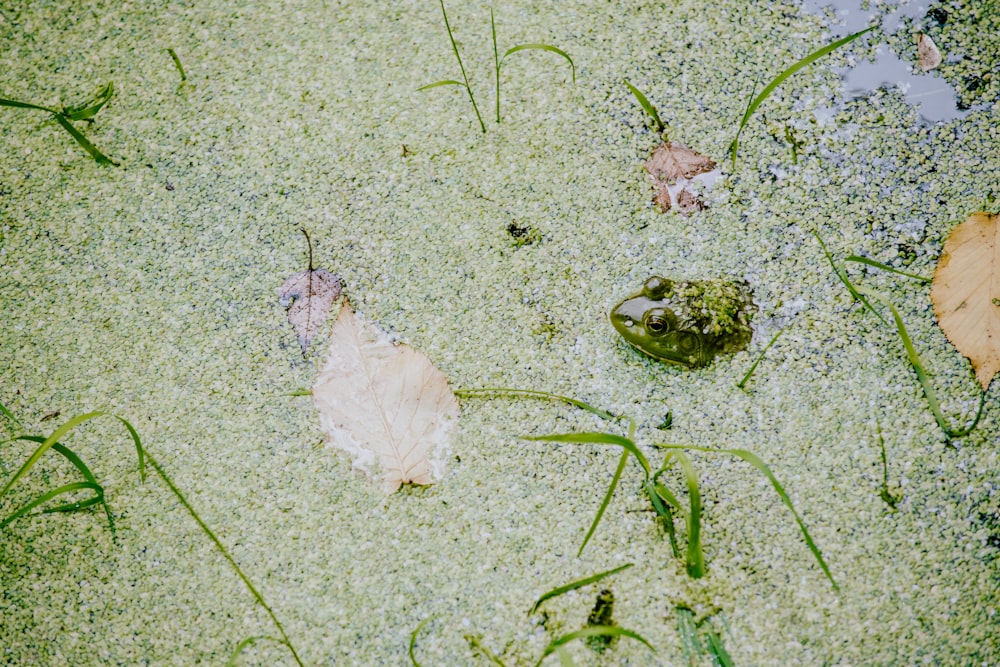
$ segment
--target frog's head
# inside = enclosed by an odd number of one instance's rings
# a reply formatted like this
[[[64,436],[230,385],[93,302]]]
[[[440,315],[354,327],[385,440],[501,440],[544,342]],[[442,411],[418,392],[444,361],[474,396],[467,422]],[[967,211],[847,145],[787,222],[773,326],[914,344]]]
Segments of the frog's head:
[[[693,367],[701,366],[710,362],[716,352],[704,334],[690,323],[682,320],[675,311],[674,281],[653,275],[645,283],[641,292],[627,298],[614,307],[610,315],[613,326],[626,341],[644,353],[658,360]]]

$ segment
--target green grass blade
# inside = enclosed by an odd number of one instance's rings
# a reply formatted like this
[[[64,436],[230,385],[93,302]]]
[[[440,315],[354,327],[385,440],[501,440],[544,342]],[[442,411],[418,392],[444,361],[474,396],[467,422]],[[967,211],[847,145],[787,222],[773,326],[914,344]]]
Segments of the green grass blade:
[[[749,104],[740,123],[735,137],[730,145],[733,167],[735,167],[739,138],[749,119],[760,105],[769,97],[771,93],[787,79],[799,71],[808,66],[820,58],[877,28],[879,26],[873,26],[847,36],[817,50],[798,61],[774,78]]]
[[[19,108],[33,109],[48,112],[54,114],[59,114],[59,111],[57,110],[42,106],[24,102],[8,99],[0,98],[0,106],[5,106]]]
[[[607,444],[619,446],[635,457],[642,467],[647,478],[651,475],[651,471],[648,461],[643,453],[638,448],[633,441],[625,437],[603,432],[576,432],[578,433],[551,434],[536,436],[520,436],[523,440],[595,444]]]
[[[113,95],[114,91],[113,82],[109,82],[105,87],[98,92],[94,98],[78,106],[66,106],[60,114],[70,120],[88,120],[93,118],[107,103]]]
[[[481,643],[480,638],[474,635],[466,635],[465,638],[473,650],[479,652],[497,667],[507,667],[500,659]]]
[[[289,639],[276,615],[216,535],[201,518],[156,460],[147,451],[146,456],[147,461],[202,530],[210,539],[240,578],[256,600],[267,612],[282,638],[281,643],[288,647],[295,661],[300,667],[304,666],[296,650]]]
[[[887,271],[928,284],[932,282],[932,279],[916,274],[900,270],[869,258],[854,255],[850,255],[843,260],[847,261],[865,264],[883,270]]]
[[[123,418],[116,415],[110,415],[121,422],[127,428],[136,450],[140,473],[141,481],[145,481],[146,476],[145,467],[145,454],[138,434],[132,425]]]
[[[647,114],[650,116],[653,121],[655,130],[658,135],[662,135],[666,128],[659,115],[657,110],[641,91],[634,86],[628,81],[623,79],[624,83],[631,91]]]
[[[677,606],[675,610],[677,618],[678,630],[681,640],[682,651],[687,665],[697,665],[701,662],[700,658],[704,651],[698,635],[693,611],[685,607]]]
[[[181,83],[185,82],[187,77],[182,64],[176,52],[173,48],[167,48],[166,50],[172,59],[175,66],[179,74],[181,79]]]
[[[871,304],[868,300],[850,281],[846,273],[841,267],[837,266],[818,233],[814,231],[813,233],[819,243],[826,258],[837,276],[846,287],[853,297],[861,303],[881,321],[888,326],[888,323],[876,309]]]
[[[419,91],[423,91],[437,87],[451,85],[462,87],[466,87],[466,84],[459,81],[451,80],[441,80],[433,83],[422,86],[417,89]]]
[[[54,114],[53,117],[77,142],[77,143],[93,157],[98,164],[106,164],[118,166],[118,163],[112,160],[105,155],[81,133],[73,126],[67,118],[60,114]]]
[[[609,412],[592,406],[582,401],[572,398],[541,391],[527,390],[508,388],[479,388],[464,390],[455,390],[455,395],[461,398],[470,397],[492,397],[496,396],[507,397],[520,397],[546,399],[565,403],[584,410],[606,420],[616,421],[622,418]]]
[[[893,304],[873,291],[859,287],[859,291],[880,301],[890,309],[899,335],[902,341],[909,361],[921,385],[933,415],[939,426],[949,438],[959,438],[969,435],[976,427],[981,417],[987,392],[980,392],[980,400],[978,409],[974,419],[967,428],[955,430],[948,426],[927,373],[914,347],[899,313]]]
[[[683,472],[688,492],[689,510],[687,517],[688,536],[688,545],[686,563],[688,574],[693,578],[697,579],[703,577],[705,573],[704,557],[700,539],[701,525],[701,506],[700,493],[697,473],[690,459],[680,449],[674,453]]]
[[[810,536],[806,527],[780,482],[776,478],[764,461],[754,454],[746,450],[736,449],[717,449],[688,445],[655,444],[654,446],[667,449],[678,450],[684,449],[704,452],[728,454],[738,457],[757,468],[770,482],[782,501],[791,511],[810,550],[835,590],[839,589],[818,547]]]
[[[486,128],[473,94],[457,45],[454,38],[446,12],[443,0],[439,0],[447,32],[462,74],[465,88],[466,89],[483,133],[486,133]]]
[[[58,443],[52,444],[52,450],[57,452],[71,462],[84,477],[87,481],[97,486],[100,490],[97,498],[95,502],[100,502],[105,512],[109,525],[109,529],[114,537],[115,531],[113,516],[107,503],[104,496],[103,489],[85,463],[73,452],[68,448]],[[46,511],[64,511],[54,509]],[[88,503],[87,506],[94,503]]]
[[[23,430],[23,427],[17,418],[0,402],[0,414],[6,418],[17,427],[18,430]]]
[[[551,45],[540,43],[526,43],[512,47],[506,51],[504,55],[500,60],[501,64],[511,54],[527,50],[541,50],[553,53],[558,55],[565,59],[571,66],[571,73],[572,81],[575,85],[575,64],[569,55],[563,50]]]
[[[777,332],[763,349],[758,356],[742,379],[737,385],[741,390],[745,390],[745,386],[751,377],[769,349],[774,344],[785,329],[784,327]]]
[[[411,662],[412,667],[421,667],[421,664],[417,660],[415,656],[415,650],[417,638],[418,635],[423,628],[431,619],[430,616],[419,623],[412,633],[411,632],[410,641],[408,647],[408,656]]]
[[[495,101],[496,123],[501,123],[500,103],[501,95],[501,81],[500,77],[501,61],[498,54],[498,46],[495,25],[494,13],[491,6],[490,10],[491,26],[492,42],[494,54],[495,74]]]
[[[84,481],[67,484],[42,494],[11,514],[0,523],[1,530],[18,518],[25,515],[35,508],[61,495],[85,489],[92,489],[98,495],[87,500],[59,506],[45,512],[71,511],[92,505],[100,501],[103,496],[103,491],[99,485]]]
[[[633,566],[631,562],[621,566],[592,575],[569,583],[551,590],[542,595],[534,604],[528,615],[536,613],[541,604],[548,600],[599,581],[603,579]]]
[[[541,665],[545,658],[554,652],[559,647],[578,639],[597,636],[626,637],[637,640],[655,653],[655,649],[645,638],[635,632],[615,626],[607,626],[596,625],[586,627],[576,631],[565,634],[553,640],[546,648],[536,666]]]
[[[43,441],[17,472],[10,478],[5,486],[0,491],[0,498],[7,494],[11,487],[33,467],[45,452],[55,444],[67,433],[83,422],[108,413],[96,411],[74,417],[61,426]],[[34,441],[35,436],[22,436],[14,440],[20,439]]]
[[[713,667],[734,667],[734,661],[724,647],[721,637],[713,628],[709,628],[705,633],[706,641],[706,649],[713,661]]]
[[[628,452],[624,451],[617,466],[611,482],[592,523],[588,530],[577,554],[577,558],[581,556],[583,551],[596,530],[614,494],[628,460]]]
[[[226,667],[236,667],[238,659],[243,651],[259,641],[271,641],[283,645],[286,643],[280,639],[270,636],[261,635],[248,637],[241,641],[234,649],[226,663]]]

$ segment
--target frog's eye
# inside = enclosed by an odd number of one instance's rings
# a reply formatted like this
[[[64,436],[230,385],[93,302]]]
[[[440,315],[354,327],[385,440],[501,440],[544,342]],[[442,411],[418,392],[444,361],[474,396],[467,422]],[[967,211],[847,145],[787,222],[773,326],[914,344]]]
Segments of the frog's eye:
[[[644,316],[643,323],[645,328],[650,335],[658,337],[664,335],[677,327],[677,319],[673,312],[665,308],[655,308],[649,310]]]
[[[673,282],[668,279],[657,276],[650,276],[643,285],[643,295],[653,300],[660,300],[672,291]]]

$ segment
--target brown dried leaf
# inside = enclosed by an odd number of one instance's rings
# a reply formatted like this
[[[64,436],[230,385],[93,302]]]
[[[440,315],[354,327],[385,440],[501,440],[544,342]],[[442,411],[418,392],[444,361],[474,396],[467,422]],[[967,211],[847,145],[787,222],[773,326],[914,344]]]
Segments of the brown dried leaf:
[[[649,159],[645,164],[645,169],[657,181],[672,182],[681,179],[690,179],[697,175],[708,172],[715,168],[715,163],[707,156],[697,153],[683,144],[675,141],[669,144],[665,143],[655,148]]]
[[[705,209],[705,203],[690,190],[686,188],[682,188],[677,194],[677,202],[679,212],[686,215]]]
[[[278,290],[280,304],[287,308],[287,318],[295,329],[303,356],[307,348],[326,320],[333,302],[340,297],[342,290],[340,278],[324,269],[310,269],[289,276]]]
[[[941,64],[942,60],[941,54],[931,37],[923,33],[918,33],[916,38],[918,55],[918,63],[922,71],[925,72],[935,69]]]
[[[426,485],[441,477],[448,450],[449,431],[459,416],[459,406],[443,375],[425,355],[409,346],[394,344],[385,333],[355,314],[346,299],[333,329],[328,356],[312,388],[313,401],[320,414],[320,424],[330,443],[352,455],[354,467],[374,479],[379,478],[386,493],[396,492],[403,483]]]
[[[947,239],[932,280],[931,298],[940,327],[959,352],[970,359],[978,379],[985,392],[994,375],[1000,368],[1000,216],[978,211],[955,228]]]

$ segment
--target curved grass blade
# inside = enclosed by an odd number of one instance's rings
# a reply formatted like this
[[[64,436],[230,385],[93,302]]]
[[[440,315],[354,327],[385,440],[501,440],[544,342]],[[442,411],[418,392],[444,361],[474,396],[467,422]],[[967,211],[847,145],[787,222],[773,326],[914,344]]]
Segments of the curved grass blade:
[[[813,233],[820,245],[827,259],[837,276],[847,288],[853,297],[861,303],[881,321],[888,326],[888,322],[872,306],[868,299],[855,288],[842,268],[837,266],[818,233],[814,231]]]
[[[655,130],[658,135],[662,135],[665,131],[666,127],[659,115],[657,110],[641,91],[634,86],[628,81],[623,79],[624,84],[629,88],[640,104],[653,121]]]
[[[564,51],[554,46],[542,43],[526,43],[512,47],[505,52],[504,56],[500,58],[501,65],[508,56],[514,53],[527,50],[541,50],[553,53],[558,55],[565,59],[571,66],[571,79],[575,85],[575,64],[569,55]]]
[[[507,667],[500,659],[481,643],[480,638],[474,635],[466,635],[465,638],[473,650],[481,653],[485,657],[494,665],[498,667]]]
[[[791,511],[810,550],[834,589],[839,591],[839,587],[835,581],[819,549],[809,534],[804,523],[794,507],[789,497],[780,483],[763,460],[747,450],[735,449],[717,449],[688,445],[657,444],[653,445],[665,449],[679,450],[683,449],[703,452],[728,454],[738,457],[754,466],[769,480],[783,502]]]
[[[847,36],[817,50],[798,61],[774,78],[749,104],[740,123],[735,137],[731,143],[729,148],[732,158],[732,164],[735,169],[739,138],[742,131],[755,111],[767,98],[770,94],[788,78],[827,54],[877,28],[879,26],[873,26]]]
[[[243,651],[259,641],[271,641],[283,645],[288,645],[282,639],[270,636],[260,635],[248,637],[241,641],[234,650],[227,661],[226,667],[236,667],[238,658]]]
[[[176,52],[173,48],[167,48],[166,50],[172,59],[175,66],[180,76],[181,81],[182,85],[186,81],[187,77],[182,64],[179,57]]]
[[[705,573],[704,556],[700,539],[701,523],[700,525],[701,507],[700,492],[697,473],[689,457],[680,450],[676,450],[674,454],[683,472],[688,492],[689,510],[687,514],[688,544],[686,566],[689,575],[696,579],[703,577]]]
[[[106,86],[97,93],[94,98],[80,105],[72,106],[65,106],[60,114],[70,120],[90,120],[106,105],[113,95],[114,91],[113,82],[109,82]]]
[[[536,436],[520,436],[523,440],[593,444],[608,444],[622,447],[628,453],[635,457],[642,467],[647,478],[651,475],[651,470],[647,459],[631,439],[613,434],[601,432],[575,432],[577,433],[551,434]]]
[[[67,118],[60,114],[54,114],[53,117],[77,142],[77,143],[93,157],[98,164],[107,164],[119,167],[119,163],[112,160],[105,155],[81,133],[73,126]]]
[[[787,327],[782,327],[772,338],[760,353],[737,386],[742,390],[744,390],[746,384],[752,376],[757,367],[764,357],[767,352]]]
[[[890,309],[899,335],[902,341],[909,361],[921,385],[935,420],[948,438],[958,438],[967,436],[975,429],[981,418],[987,392],[980,391],[980,401],[975,417],[969,426],[963,429],[952,429],[946,422],[928,375],[914,347],[899,313],[893,304],[874,291],[858,287],[859,291],[880,301]]]
[[[0,414],[11,422],[19,430],[23,430],[23,427],[17,418],[0,402]]]
[[[411,634],[408,650],[408,656],[411,662],[412,667],[421,667],[421,664],[417,660],[415,656],[415,650],[417,638],[418,635],[423,628],[431,619],[430,616],[419,623],[418,625]]]
[[[536,612],[543,602],[566,593],[599,581],[605,578],[629,568],[634,564],[628,563],[621,566],[592,575],[569,583],[551,590],[542,595],[535,603],[529,612],[529,615]]]
[[[153,457],[147,453],[146,457],[150,465],[157,473],[170,490],[216,547],[240,578],[256,600],[266,611],[281,635],[281,639],[276,641],[288,647],[295,661],[300,667],[304,666],[296,650],[290,641],[279,620],[276,615],[219,539],[196,512],[178,488]]]
[[[622,417],[601,409],[592,406],[582,401],[568,397],[541,391],[527,390],[508,388],[479,388],[464,390],[455,390],[455,395],[459,397],[487,397],[496,396],[538,398],[559,401],[584,410],[606,420],[613,421],[619,421]]]
[[[849,261],[864,264],[887,271],[928,284],[932,282],[932,279],[916,274],[900,270],[869,258],[854,255],[850,255],[844,259],[845,262]]]
[[[536,667],[542,664],[545,658],[554,652],[561,646],[578,639],[597,636],[626,637],[637,640],[655,653],[655,649],[645,638],[635,632],[615,626],[607,626],[596,625],[586,627],[576,631],[565,634],[555,639],[547,646],[538,662],[536,663]]]
[[[33,509],[51,500],[57,496],[89,488],[95,492],[96,496],[87,500],[60,506],[42,512],[74,511],[103,501],[103,490],[99,485],[86,481],[67,484],[42,494],[19,509],[0,522],[0,530],[18,518],[25,515]]]
[[[441,80],[433,83],[422,86],[417,89],[418,91],[422,91],[430,89],[437,87],[449,85],[453,85],[465,88],[467,85],[459,81],[451,80]]]

